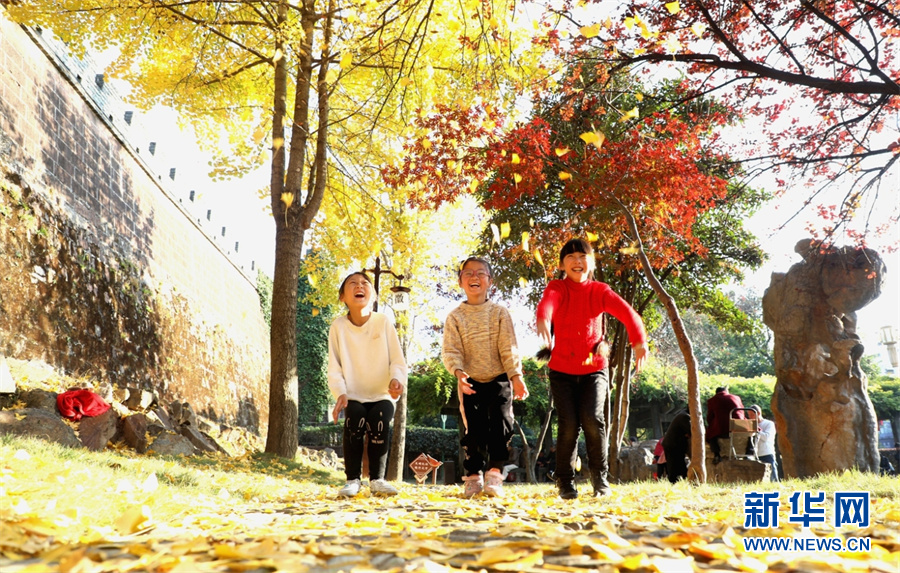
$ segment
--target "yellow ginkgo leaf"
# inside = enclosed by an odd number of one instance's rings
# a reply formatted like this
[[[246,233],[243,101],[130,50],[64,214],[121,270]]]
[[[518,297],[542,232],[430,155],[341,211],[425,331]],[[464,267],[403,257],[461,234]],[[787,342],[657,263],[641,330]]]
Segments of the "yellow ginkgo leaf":
[[[129,535],[141,529],[141,526],[151,518],[149,506],[143,505],[139,507],[135,506],[125,511],[116,521],[116,527],[120,534],[125,535]]]
[[[640,93],[636,93],[635,96],[638,102],[642,102],[644,98],[643,94]]]
[[[522,161],[517,153],[512,153],[511,158],[511,162],[514,164],[518,164]]]
[[[476,179],[472,179],[474,180],[470,181],[469,188],[470,192],[474,193],[477,189],[480,182]]]
[[[314,307],[311,310],[311,315],[314,317],[318,316],[320,312],[320,311],[318,308]]]
[[[628,17],[624,19],[624,24],[626,28],[626,29],[631,30],[635,24],[635,19],[632,17]]]
[[[522,233],[522,240],[521,244],[524,251],[528,251],[530,250],[529,246],[529,242],[530,234],[526,231]]]
[[[599,34],[600,26],[599,22],[589,26],[584,26],[579,29],[580,34],[586,38],[591,38],[595,37]]]
[[[605,135],[601,132],[588,132],[582,133],[579,137],[587,144],[592,144],[599,149],[603,144],[605,140]]]
[[[543,268],[544,265],[544,261],[543,263],[542,257],[538,248],[537,247],[534,251],[534,256],[536,260]]]
[[[281,193],[281,202],[284,203],[286,210],[290,208],[293,202],[294,198],[294,194],[289,192]]]
[[[412,83],[411,79],[410,79],[406,77],[400,79],[398,83],[402,87],[407,87]]]
[[[637,119],[639,116],[639,109],[635,106],[634,108],[626,112],[620,120],[620,122],[624,122],[630,119]]]
[[[706,25],[700,22],[695,22],[691,27],[692,32],[697,36],[702,37],[706,29]]]
[[[145,493],[150,493],[155,492],[159,486],[158,479],[155,472],[151,472],[142,484],[141,483],[140,489]]]
[[[345,69],[349,68],[352,64],[352,53],[348,51],[343,53],[340,60],[340,65],[339,63],[341,69]]]
[[[559,175],[559,179],[564,181],[565,180],[571,179],[572,175],[570,173],[566,172],[560,172]]]
[[[307,279],[310,285],[314,288],[317,286],[317,278],[316,276],[312,274],[307,274]]]
[[[517,184],[522,181],[522,177],[520,174],[516,173],[514,173],[513,176],[513,178],[516,184]]]
[[[334,68],[331,68],[327,71],[325,79],[326,83],[332,83],[336,82],[340,74],[338,70]]]
[[[559,157],[561,157],[565,155],[570,152],[570,148],[556,148],[555,150],[555,154]]]
[[[532,227],[534,226],[534,219],[530,217],[529,220],[529,226]]]
[[[621,254],[630,255],[636,254],[640,251],[639,250],[636,245],[632,244],[632,245],[625,247],[620,248],[619,251]]]
[[[522,289],[526,288],[527,284],[527,280],[523,277],[519,277],[518,281],[520,286]]]
[[[675,1],[669,2],[665,4],[665,8],[667,9],[670,14],[678,14],[680,11],[680,3],[676,0]]]
[[[647,52],[648,51],[644,48],[636,48],[634,51],[634,55],[637,56],[641,55]]]
[[[511,227],[510,229],[510,224],[509,222],[505,222],[500,224],[500,233],[501,239],[504,239],[508,237],[510,233]]]
[[[594,242],[598,240],[599,236],[599,235],[589,231],[587,231],[586,234],[587,237],[590,242]]]
[[[494,243],[500,244],[500,234],[499,229],[496,224],[492,223],[490,225],[492,231],[493,237],[492,245]]]

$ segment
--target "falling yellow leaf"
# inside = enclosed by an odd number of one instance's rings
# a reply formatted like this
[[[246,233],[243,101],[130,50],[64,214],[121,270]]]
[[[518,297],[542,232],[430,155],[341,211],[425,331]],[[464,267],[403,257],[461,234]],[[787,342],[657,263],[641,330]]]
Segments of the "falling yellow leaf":
[[[505,222],[500,224],[500,233],[501,239],[504,239],[508,237],[510,233],[511,227],[510,229],[510,224],[509,222]]]
[[[642,102],[644,98],[643,94],[639,93],[637,93],[636,92],[635,97],[639,102]]]
[[[675,1],[669,2],[665,4],[665,8],[669,11],[670,14],[678,14],[680,11],[680,3],[676,0]]]
[[[480,182],[476,179],[474,179],[470,182],[469,186],[469,190],[474,193],[477,189]]]
[[[409,86],[412,82],[411,79],[404,77],[399,80],[399,85],[404,88]]]
[[[702,37],[706,29],[706,25],[700,22],[695,22],[691,27],[692,32],[697,36]]]
[[[542,257],[538,248],[537,247],[534,251],[534,256],[538,263],[543,267],[545,266]]]
[[[634,108],[626,112],[620,120],[620,122],[624,122],[630,119],[637,119],[639,116],[639,109],[635,106]]]
[[[511,158],[511,162],[514,164],[519,164],[521,161],[519,155],[516,153],[512,153]]]
[[[151,472],[145,480],[141,485],[140,489],[145,493],[150,493],[154,492],[158,489],[159,485],[158,480],[156,474]]]
[[[320,313],[320,312],[319,308],[313,307],[311,310],[311,315],[314,317],[319,315]]]
[[[500,234],[499,229],[496,224],[492,223],[490,225],[492,231],[493,237],[492,245],[494,243],[500,244]]]
[[[524,251],[528,251],[530,250],[529,245],[529,241],[530,235],[527,231],[523,231],[525,232],[522,232],[522,240],[521,244]]]
[[[598,234],[593,233],[587,230],[586,235],[587,237],[590,242],[594,242],[598,240],[599,236]]]
[[[513,178],[516,184],[517,184],[522,181],[522,177],[520,174],[516,173],[514,173],[513,176]]]
[[[632,17],[628,17],[624,19],[624,24],[626,28],[626,29],[631,30],[635,24],[635,19]]]
[[[586,38],[591,38],[595,37],[599,34],[600,26],[599,22],[589,26],[584,26],[579,29],[580,34]]]
[[[647,52],[647,50],[643,48],[636,48],[634,51],[634,55],[637,56],[641,55]]]
[[[345,69],[349,68],[352,64],[352,53],[348,51],[343,53],[340,60],[340,65],[339,63],[341,69]]]
[[[294,194],[289,192],[281,193],[281,202],[284,203],[286,210],[290,208],[293,202],[294,198]]]
[[[527,284],[527,280],[523,277],[519,277],[518,281],[520,286],[522,289],[526,288]]]
[[[570,152],[570,148],[556,148],[555,150],[555,154],[559,157],[561,157],[565,155]]]
[[[630,255],[636,254],[640,251],[635,244],[628,245],[630,246],[620,248],[619,251],[621,254]]]
[[[605,140],[605,135],[600,132],[588,132],[582,133],[579,137],[587,144],[592,144],[599,148],[602,146]]]
[[[312,274],[308,274],[307,276],[307,280],[314,289],[317,285],[317,280],[318,280],[316,276]]]
[[[562,180],[566,180],[571,179],[572,175],[570,173],[566,172],[560,172],[559,175],[559,179]]]

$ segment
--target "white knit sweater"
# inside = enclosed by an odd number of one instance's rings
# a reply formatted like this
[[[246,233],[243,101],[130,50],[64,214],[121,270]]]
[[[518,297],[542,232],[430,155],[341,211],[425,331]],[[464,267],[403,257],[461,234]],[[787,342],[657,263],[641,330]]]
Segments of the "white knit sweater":
[[[403,385],[407,385],[407,367],[394,325],[382,314],[374,312],[363,326],[355,326],[345,314],[335,319],[330,328],[328,350],[328,385],[335,399],[344,394],[351,400],[362,402],[374,402],[391,398],[388,390],[391,379],[396,379]]]

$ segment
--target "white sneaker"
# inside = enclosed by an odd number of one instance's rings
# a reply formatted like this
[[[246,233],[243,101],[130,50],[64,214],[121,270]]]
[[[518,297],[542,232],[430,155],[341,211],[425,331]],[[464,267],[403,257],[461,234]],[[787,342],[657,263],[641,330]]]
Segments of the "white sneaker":
[[[493,497],[503,497],[503,492],[502,486],[504,479],[500,471],[490,470],[485,475],[484,493]]]
[[[484,481],[481,471],[477,474],[468,476],[462,478],[465,483],[463,496],[466,498],[471,498],[482,492],[484,487]]]
[[[355,497],[359,493],[360,489],[361,483],[359,479],[353,480],[348,480],[345,486],[340,489],[338,495],[342,497]]]
[[[384,479],[377,479],[370,482],[370,489],[373,494],[390,495],[394,495],[398,494],[398,489]]]

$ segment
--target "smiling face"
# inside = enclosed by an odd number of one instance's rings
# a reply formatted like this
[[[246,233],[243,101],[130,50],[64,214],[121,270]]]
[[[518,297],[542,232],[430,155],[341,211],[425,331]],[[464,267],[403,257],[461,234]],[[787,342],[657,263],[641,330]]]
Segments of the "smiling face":
[[[481,261],[473,260],[466,261],[459,274],[459,283],[466,295],[468,304],[480,304],[487,300],[487,295],[492,284],[490,268]]]
[[[366,275],[361,273],[354,273],[347,277],[342,284],[339,291],[339,300],[345,304],[351,310],[361,310],[371,306],[374,300],[374,288]]]
[[[593,255],[580,252],[575,252],[564,255],[560,269],[564,271],[567,278],[577,283],[581,283],[588,280],[592,277],[594,268],[594,260]]]

